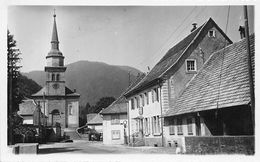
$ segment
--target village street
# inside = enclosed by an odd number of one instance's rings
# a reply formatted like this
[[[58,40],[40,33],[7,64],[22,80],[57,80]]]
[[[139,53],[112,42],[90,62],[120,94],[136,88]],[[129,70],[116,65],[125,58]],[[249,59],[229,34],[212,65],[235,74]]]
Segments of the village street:
[[[79,141],[75,141],[72,143],[57,143],[43,144],[39,145],[39,154],[52,154],[69,153],[76,154],[74,153],[99,154],[150,154],[155,154],[153,153],[162,154],[175,154],[175,150],[174,148],[158,147],[150,147],[146,146],[140,147],[132,147],[124,145],[105,145],[101,142],[96,142],[81,140],[77,140]]]

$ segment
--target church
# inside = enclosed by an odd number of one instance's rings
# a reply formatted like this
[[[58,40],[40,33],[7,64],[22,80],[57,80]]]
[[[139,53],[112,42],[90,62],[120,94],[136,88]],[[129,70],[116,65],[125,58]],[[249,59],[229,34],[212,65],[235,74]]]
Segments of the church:
[[[64,57],[62,53],[59,49],[59,44],[57,28],[56,21],[56,14],[53,14],[54,19],[51,43],[51,51],[47,54],[46,59],[47,64],[45,67],[46,79],[45,86],[39,91],[31,96],[35,103],[40,104],[41,110],[43,114],[47,117],[46,122],[41,124],[48,126],[54,126],[59,125],[61,128],[61,133],[62,135],[67,132],[75,131],[75,130],[79,125],[79,102],[80,94],[76,93],[76,90],[73,91],[66,87],[66,83],[65,74],[66,68],[64,65]]]

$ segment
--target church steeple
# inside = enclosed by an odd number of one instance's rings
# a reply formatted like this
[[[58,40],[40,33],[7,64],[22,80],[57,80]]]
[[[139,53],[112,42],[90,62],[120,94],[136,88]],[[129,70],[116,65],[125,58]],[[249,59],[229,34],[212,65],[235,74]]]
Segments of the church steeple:
[[[56,21],[56,16],[55,11],[54,9],[54,13],[53,18],[54,18],[53,29],[52,34],[51,45],[51,49],[49,53],[48,52],[48,56],[53,55],[61,55],[62,57],[62,54],[59,49],[59,44],[58,35]]]

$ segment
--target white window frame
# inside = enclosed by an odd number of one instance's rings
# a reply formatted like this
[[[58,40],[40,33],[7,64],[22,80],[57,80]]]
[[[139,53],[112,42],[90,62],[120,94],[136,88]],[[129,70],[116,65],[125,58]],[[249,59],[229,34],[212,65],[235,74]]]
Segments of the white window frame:
[[[188,135],[193,135],[193,121],[191,117],[189,118],[187,118],[187,131]],[[190,119],[190,123],[189,121]]]
[[[197,70],[197,68],[196,59],[186,59],[185,64],[186,62],[186,72],[196,72]],[[194,61],[194,70],[188,70],[188,61]]]
[[[214,30],[209,30],[208,33],[208,37],[215,37],[216,35],[216,31]],[[212,35],[210,34],[212,31]]]
[[[182,118],[178,118],[177,121],[177,135],[183,135],[183,123]]]
[[[112,140],[119,140],[120,138],[120,130],[112,130],[111,132],[111,136]],[[115,136],[115,134],[118,134],[118,136]]]

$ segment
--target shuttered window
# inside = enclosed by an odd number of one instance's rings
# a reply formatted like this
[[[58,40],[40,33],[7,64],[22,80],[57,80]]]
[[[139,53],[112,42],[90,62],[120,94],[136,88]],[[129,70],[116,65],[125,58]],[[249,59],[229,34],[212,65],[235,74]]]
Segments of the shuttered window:
[[[193,135],[192,122],[192,118],[188,118],[187,121],[188,136],[189,135]]]
[[[134,99],[131,99],[131,109],[134,110],[135,108],[135,106]]]
[[[183,135],[182,123],[182,119],[177,119],[177,134],[179,135]]]
[[[170,135],[174,135],[175,133],[175,128],[174,119],[170,119],[169,122],[169,133]]]

